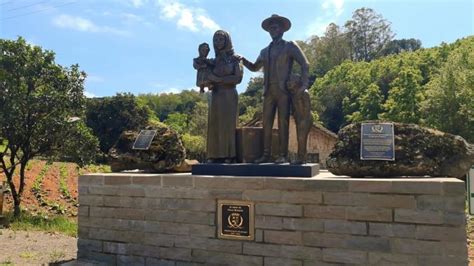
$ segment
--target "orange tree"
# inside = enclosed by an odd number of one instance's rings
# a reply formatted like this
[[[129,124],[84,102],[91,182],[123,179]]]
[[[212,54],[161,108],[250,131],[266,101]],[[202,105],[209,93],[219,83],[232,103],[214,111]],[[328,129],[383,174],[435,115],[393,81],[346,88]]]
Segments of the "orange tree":
[[[80,156],[83,163],[88,161],[87,157],[97,149],[97,140],[84,125],[83,121],[73,122],[73,117],[83,117],[84,107],[83,83],[85,78],[85,73],[80,71],[77,65],[66,68],[54,63],[54,53],[26,43],[24,39],[20,37],[16,41],[0,39],[0,136],[7,141],[0,151],[0,168],[5,175],[11,191],[14,204],[14,216],[19,217],[21,198],[25,185],[25,172],[28,161],[37,156],[52,157],[59,154],[64,157],[63,151],[83,152]],[[19,182],[14,182],[15,175],[19,178]],[[79,147],[77,149],[71,148],[73,146]],[[90,150],[84,150],[85,146]]]

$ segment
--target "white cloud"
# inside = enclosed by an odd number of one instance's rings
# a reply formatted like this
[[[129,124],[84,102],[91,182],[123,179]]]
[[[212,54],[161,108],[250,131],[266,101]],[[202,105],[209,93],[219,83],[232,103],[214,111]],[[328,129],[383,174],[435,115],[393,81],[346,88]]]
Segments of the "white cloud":
[[[152,24],[142,17],[135,14],[129,13],[122,13],[121,12],[120,17],[125,23],[132,24],[142,24],[146,26],[152,26]]]
[[[178,89],[180,88],[171,87],[173,88],[163,89],[165,90],[160,90],[160,92],[158,93],[163,94],[163,93],[170,94],[170,93],[175,94],[179,93],[184,89]]]
[[[55,26],[62,28],[85,32],[102,33],[109,33],[122,36],[127,36],[131,33],[122,30],[107,26],[99,26],[90,20],[80,17],[76,16],[72,16],[63,14],[55,17],[52,21]]]
[[[86,82],[97,82],[95,83],[103,82],[105,79],[103,77],[95,75],[88,75],[86,78]]]
[[[198,32],[198,28],[195,23],[193,14],[190,9],[182,9],[181,12],[179,20],[177,22],[178,27],[180,28],[184,28],[194,32]]]
[[[172,19],[176,17],[180,13],[180,9],[184,8],[183,7],[180,3],[174,2],[170,2],[166,3],[163,1],[158,1],[159,8],[160,6],[161,8],[161,16],[167,19]]]
[[[321,5],[321,8],[323,15],[319,17],[308,26],[306,34],[308,38],[313,35],[317,35],[320,36],[325,34],[326,28],[330,23],[335,22],[342,14],[344,10],[344,0],[324,0]]]
[[[166,86],[165,84],[158,82],[151,82],[149,85],[154,88],[162,88]]]
[[[157,82],[152,82],[148,83],[149,86],[157,90],[153,93],[159,94],[166,93],[175,93],[173,94],[179,93],[185,90],[190,90],[199,91],[199,88],[197,87],[182,87],[174,85],[170,85],[165,83],[159,82],[161,81],[155,81]]]
[[[171,94],[176,94],[181,92],[185,90],[190,90],[199,91],[199,88],[195,87],[182,88],[176,87],[170,87],[165,89],[161,89],[156,93],[159,94],[164,94],[164,93],[168,94],[173,93]]]
[[[178,28],[188,30],[193,32],[208,31],[214,31],[220,28],[218,24],[210,17],[204,9],[190,6],[186,5],[175,0],[158,0],[156,3],[160,11],[160,18],[167,21],[171,21],[175,22]]]
[[[94,98],[98,96],[88,91],[84,91],[84,95],[88,98]]]
[[[321,6],[323,10],[327,11],[332,12],[337,16],[340,16],[342,13],[343,12],[344,0],[325,0],[322,4]]]
[[[198,17],[197,15],[197,20],[201,23],[202,27],[210,30],[215,31],[219,29],[220,28],[218,24],[214,21],[208,17],[207,17],[203,15],[199,15]]]
[[[308,34],[309,36],[316,35],[321,36],[325,34],[326,28],[331,21],[319,19],[317,19],[317,20],[311,23],[308,27]]]
[[[145,3],[146,5],[147,0],[130,0],[130,2],[132,5],[133,6],[136,8],[138,8],[144,5]]]

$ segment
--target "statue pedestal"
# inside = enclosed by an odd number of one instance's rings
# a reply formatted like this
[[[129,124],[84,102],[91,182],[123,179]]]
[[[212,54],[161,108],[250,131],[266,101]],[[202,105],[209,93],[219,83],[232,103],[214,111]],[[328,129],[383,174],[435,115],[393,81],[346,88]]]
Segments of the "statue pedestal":
[[[310,163],[312,164],[292,165],[288,163],[282,164],[267,163],[263,164],[251,164],[242,163],[238,164],[197,164],[192,166],[192,175],[221,175],[230,176],[228,175],[237,176],[264,176],[287,177],[311,177],[316,176],[319,172],[319,164]]]
[[[347,264],[374,265],[394,264],[413,265],[468,265],[466,233],[465,199],[465,185],[463,181],[452,178],[370,178],[358,179],[332,175],[322,169],[319,174],[311,178],[285,177],[250,177],[179,174],[148,174],[126,173],[92,174],[79,176],[78,247],[78,260],[102,262],[107,265],[179,265],[183,264],[244,265],[312,265]],[[224,238],[221,233],[227,230],[231,231],[232,239]],[[247,231],[252,237],[242,237]]]

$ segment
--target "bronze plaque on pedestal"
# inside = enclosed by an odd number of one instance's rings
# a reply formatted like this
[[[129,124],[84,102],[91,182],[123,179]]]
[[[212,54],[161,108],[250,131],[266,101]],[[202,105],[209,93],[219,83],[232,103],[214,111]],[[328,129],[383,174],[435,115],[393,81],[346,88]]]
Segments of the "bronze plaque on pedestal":
[[[218,209],[217,213],[218,217],[218,238],[238,240],[254,240],[255,234],[254,203],[245,201],[222,200],[218,200]]]

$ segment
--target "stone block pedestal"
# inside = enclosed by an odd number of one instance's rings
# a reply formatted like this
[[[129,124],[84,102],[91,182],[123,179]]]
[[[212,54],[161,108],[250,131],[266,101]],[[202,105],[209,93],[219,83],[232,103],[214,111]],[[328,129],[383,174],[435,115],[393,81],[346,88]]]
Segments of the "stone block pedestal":
[[[311,178],[200,176],[185,174],[143,174],[121,173],[84,175],[79,178],[79,224],[78,259],[94,260],[117,265],[179,265],[212,264],[239,265],[303,265],[350,264],[455,265],[467,265],[467,250],[464,207],[465,201],[465,187],[462,181],[452,178],[394,179],[357,179],[334,176],[322,170],[319,175]],[[253,202],[255,207],[255,239],[251,241],[241,240],[226,240],[217,238],[217,201],[223,199]]]

